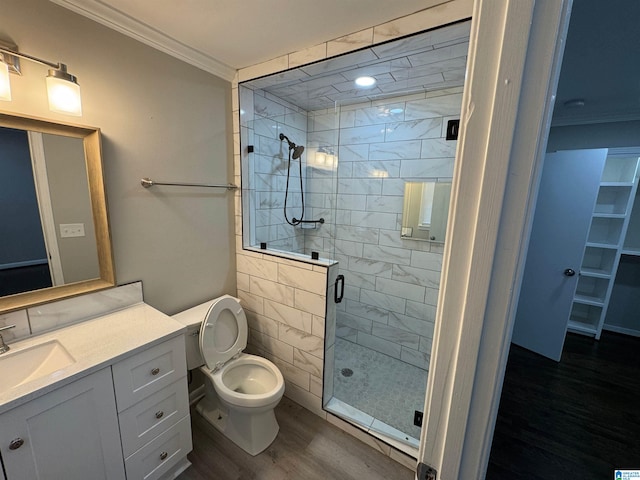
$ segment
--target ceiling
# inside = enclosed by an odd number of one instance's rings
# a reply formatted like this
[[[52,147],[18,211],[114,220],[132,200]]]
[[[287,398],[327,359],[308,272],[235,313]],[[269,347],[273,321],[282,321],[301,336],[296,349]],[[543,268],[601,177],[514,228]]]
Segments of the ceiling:
[[[423,10],[434,5],[445,3],[450,0],[267,0],[50,0],[153,46],[159,47],[171,54],[180,54],[194,64],[226,78],[225,73],[273,59],[282,55],[301,50]]]
[[[447,1],[441,0],[220,0],[50,0],[226,79],[232,78],[235,70],[265,61],[398,18]],[[640,2],[625,0],[574,0],[572,14],[558,89],[553,124],[559,125],[640,119],[640,33],[637,22],[640,17]],[[584,107],[572,107],[564,104],[575,99],[584,100]],[[358,60],[360,67],[368,60]]]
[[[624,0],[574,0],[558,88],[553,121],[554,125],[593,123],[640,119],[640,29],[637,24],[640,17],[640,2]],[[584,100],[584,107],[566,106],[565,102],[578,99]]]
[[[243,83],[250,88],[263,90],[306,111],[334,108],[336,103],[346,104],[378,99],[385,96],[430,91],[462,86],[464,82],[470,30],[470,20],[357,51],[341,56]],[[372,76],[378,82],[370,88],[359,88],[353,82],[359,76]]]

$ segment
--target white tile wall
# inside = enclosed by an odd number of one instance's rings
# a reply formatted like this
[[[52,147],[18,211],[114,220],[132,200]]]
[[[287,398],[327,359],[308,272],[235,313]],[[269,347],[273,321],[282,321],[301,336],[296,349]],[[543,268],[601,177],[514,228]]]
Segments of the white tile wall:
[[[400,238],[399,227],[401,222],[405,181],[444,180],[452,177],[456,142],[444,140],[446,119],[459,116],[461,105],[461,89],[450,89],[445,91],[392,98],[374,105],[370,102],[348,106],[349,117],[324,112],[309,112],[309,137],[317,138],[319,132],[340,131],[339,166],[349,165],[339,171],[335,218],[327,214],[328,225],[336,223],[335,236],[331,228],[308,232],[305,242],[307,248],[322,248],[319,255],[338,258],[340,272],[346,277],[345,302],[337,307],[337,335],[423,368],[428,367],[442,260],[442,245]],[[322,191],[315,187],[316,177],[307,176],[308,189]],[[341,118],[348,120],[347,126],[343,126]]]
[[[238,270],[238,295],[243,299],[250,325],[251,342],[250,347],[278,361],[283,368],[286,379],[286,395],[305,407],[395,459],[412,467],[412,460],[394,449],[322,410],[322,388],[324,376],[324,391],[331,390],[332,372],[308,371],[326,356],[331,361],[333,340],[336,334],[336,304],[329,302],[325,320],[312,311],[312,330],[310,334],[297,329],[298,335],[291,334],[294,330],[277,320],[264,315],[264,297],[250,292],[252,277],[276,281],[279,265],[288,265],[291,261],[242,249],[242,228],[255,245],[255,238],[249,231],[249,214],[243,218],[242,209],[255,208],[255,200],[241,204],[239,191],[236,195],[236,225]],[[321,44],[239,71],[232,86],[234,116],[240,118],[244,138],[255,144],[252,131],[247,128],[246,118],[254,119],[253,103],[244,101],[242,116],[237,99],[242,89],[238,89],[238,82],[280,72],[284,79],[290,72],[284,71],[302,64],[323,59],[339,49],[343,51],[354,50],[365,42],[377,43],[404,36],[471,16],[472,1],[458,0],[439,6],[444,0],[428,0],[423,11],[372,28],[372,35],[355,33],[354,42],[343,39]],[[383,242],[388,236],[383,235],[381,230],[345,226],[349,233],[342,239],[342,248],[359,248],[357,244]],[[234,124],[234,182],[241,184],[241,170],[248,171],[254,166],[246,152],[240,148],[240,127]],[[331,295],[338,269],[300,263],[303,267],[322,274],[312,280],[328,288],[321,297]],[[370,144],[343,146],[337,154],[346,161],[369,160]],[[362,308],[377,313],[374,318],[386,324],[391,316],[371,306],[347,301],[342,303],[340,308],[362,313]],[[404,182],[397,178],[384,178],[379,195],[402,195]],[[343,127],[356,127],[356,107],[343,109],[339,118]],[[431,339],[417,332],[420,336],[419,353],[430,353]],[[335,256],[345,265],[350,265],[352,256],[347,253]],[[364,281],[370,275],[353,272],[354,279],[358,276],[362,286],[370,285]],[[315,119],[319,124],[333,115],[325,110],[323,119],[318,111]],[[323,340],[321,330],[326,325],[324,333],[328,348],[325,353],[320,346]],[[321,69],[327,66],[318,63],[305,67],[310,75],[313,68]],[[334,239],[317,238],[324,245],[331,246]],[[348,210],[339,215],[344,222],[349,220]],[[433,254],[441,254],[442,247],[432,246]],[[320,193],[323,202],[330,206],[331,199]],[[415,251],[424,252],[423,245],[414,245]],[[340,173],[351,171],[344,162]],[[392,266],[385,270],[387,279],[391,277]],[[438,262],[428,258],[428,265],[432,267]],[[254,262],[242,261],[242,257],[250,257]],[[308,289],[301,289],[303,295],[311,293]],[[250,185],[242,184],[242,189],[248,189]],[[338,57],[331,62],[339,62],[342,57]],[[411,96],[402,101],[416,99]],[[275,269],[275,275],[267,275]],[[390,158],[376,158],[383,161]],[[410,158],[420,158],[413,154]],[[353,317],[363,318],[360,314]]]

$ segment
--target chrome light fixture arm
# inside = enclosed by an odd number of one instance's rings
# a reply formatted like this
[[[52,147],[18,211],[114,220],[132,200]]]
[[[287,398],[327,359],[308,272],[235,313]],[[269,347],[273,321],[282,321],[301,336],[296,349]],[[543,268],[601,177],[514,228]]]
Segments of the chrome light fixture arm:
[[[11,95],[8,72],[22,75],[18,59],[25,59],[49,67],[48,74],[46,78],[50,111],[77,116],[82,115],[80,92],[80,88],[76,77],[67,71],[67,65],[59,62],[55,63],[24,53],[17,51],[17,46],[10,46],[0,41],[0,65],[4,71],[0,80],[0,100],[11,101]]]

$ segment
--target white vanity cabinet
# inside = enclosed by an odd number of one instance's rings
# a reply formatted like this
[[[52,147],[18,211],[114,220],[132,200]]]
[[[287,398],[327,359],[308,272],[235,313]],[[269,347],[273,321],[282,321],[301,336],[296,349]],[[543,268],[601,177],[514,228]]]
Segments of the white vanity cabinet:
[[[0,450],[8,480],[27,479],[31,480],[124,479],[125,475],[111,373],[111,369],[107,367],[74,382],[21,405],[0,415]]]
[[[179,336],[123,360],[113,365],[113,378],[127,479],[144,479],[149,480],[162,478],[164,474],[182,466],[187,467],[186,455],[192,448],[188,393],[186,377],[187,373],[184,336]]]
[[[4,466],[5,479],[0,467],[0,480],[149,480],[171,478],[190,465],[186,456],[192,448],[184,335],[178,335],[150,347],[138,346],[133,354],[124,351],[117,357],[122,360],[102,363],[103,368],[17,406],[0,414],[0,452]]]

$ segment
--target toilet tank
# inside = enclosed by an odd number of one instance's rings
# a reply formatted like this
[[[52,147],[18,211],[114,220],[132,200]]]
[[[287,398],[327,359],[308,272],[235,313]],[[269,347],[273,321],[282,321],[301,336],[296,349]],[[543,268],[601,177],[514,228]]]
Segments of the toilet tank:
[[[200,352],[199,341],[199,332],[202,322],[215,299],[206,302],[174,315],[173,318],[183,324],[187,327],[186,340],[187,369],[191,370],[204,365],[204,360]]]

